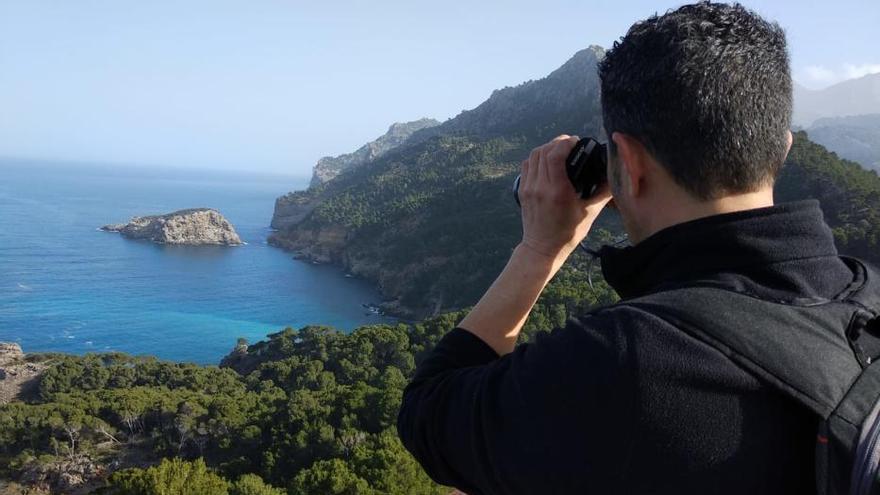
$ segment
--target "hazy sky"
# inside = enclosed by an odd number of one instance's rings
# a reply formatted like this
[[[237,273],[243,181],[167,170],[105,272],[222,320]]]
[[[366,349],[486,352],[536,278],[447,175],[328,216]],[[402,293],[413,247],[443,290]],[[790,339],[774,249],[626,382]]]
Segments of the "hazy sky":
[[[592,44],[608,46],[635,21],[681,3],[643,0],[430,1],[327,1],[65,0],[0,0],[0,156],[239,169],[307,174],[318,157],[351,151],[384,132],[390,123],[428,116],[444,120],[485,100],[494,89],[545,76],[580,49]],[[840,80],[880,70],[879,42],[880,0],[748,0],[743,3],[783,25],[788,33],[796,80],[809,87],[821,87]]]

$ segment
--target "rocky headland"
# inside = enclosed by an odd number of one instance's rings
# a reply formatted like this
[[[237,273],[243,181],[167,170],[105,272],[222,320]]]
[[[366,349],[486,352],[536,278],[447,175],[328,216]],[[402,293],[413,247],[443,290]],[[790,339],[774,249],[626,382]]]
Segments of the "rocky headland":
[[[196,208],[177,211],[163,215],[159,215],[135,217],[125,224],[113,224],[102,226],[101,230],[109,232],[118,232],[126,238],[148,240],[160,244],[183,245],[221,245],[230,246],[241,245],[242,241],[231,223],[221,214],[216,210],[208,208]]]

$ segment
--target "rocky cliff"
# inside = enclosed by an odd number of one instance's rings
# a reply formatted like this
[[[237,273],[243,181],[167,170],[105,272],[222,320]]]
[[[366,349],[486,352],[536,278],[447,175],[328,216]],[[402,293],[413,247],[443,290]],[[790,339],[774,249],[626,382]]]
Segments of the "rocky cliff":
[[[128,238],[141,239],[163,244],[184,245],[225,245],[230,246],[243,244],[241,240],[231,223],[216,210],[208,208],[196,208],[176,211],[165,215],[134,217],[126,224],[117,224],[105,225],[100,229],[109,232],[117,232]]]
[[[439,121],[429,118],[423,118],[415,121],[392,124],[384,135],[364,145],[354,152],[333,157],[322,157],[314,167],[310,187],[315,187],[334,178],[344,171],[361,165],[381,156],[387,152],[401,145],[416,131],[438,125]]]
[[[273,214],[270,225],[272,229],[280,230],[297,224],[301,221],[312,211],[319,201],[320,195],[314,193],[316,189],[320,189],[321,186],[311,187],[309,195],[304,191],[296,191],[290,192],[276,199]]]

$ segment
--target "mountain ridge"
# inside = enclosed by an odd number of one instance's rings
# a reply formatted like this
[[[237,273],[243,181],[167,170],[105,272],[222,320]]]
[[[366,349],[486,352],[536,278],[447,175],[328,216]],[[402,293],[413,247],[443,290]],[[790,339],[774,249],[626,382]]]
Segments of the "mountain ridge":
[[[880,72],[844,81],[820,90],[812,90],[796,84],[794,88],[794,111],[792,120],[794,124],[803,127],[810,127],[815,120],[825,117],[841,117],[865,114],[880,113]]]
[[[841,117],[821,118],[815,121],[807,130],[810,139],[832,150],[843,158],[857,162],[870,169],[880,171],[880,113]]]

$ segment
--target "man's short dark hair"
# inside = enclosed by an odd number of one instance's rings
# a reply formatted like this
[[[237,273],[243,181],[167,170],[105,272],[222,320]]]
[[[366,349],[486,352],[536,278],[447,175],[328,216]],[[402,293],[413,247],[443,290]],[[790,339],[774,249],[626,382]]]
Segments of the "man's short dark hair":
[[[700,199],[712,199],[728,194],[751,192],[775,179],[785,159],[792,107],[792,85],[784,30],[777,24],[769,22],[739,4],[700,2],[634,24],[620,41],[615,42],[599,65],[604,124],[609,136],[616,131],[628,134],[639,140],[681,186]]]

